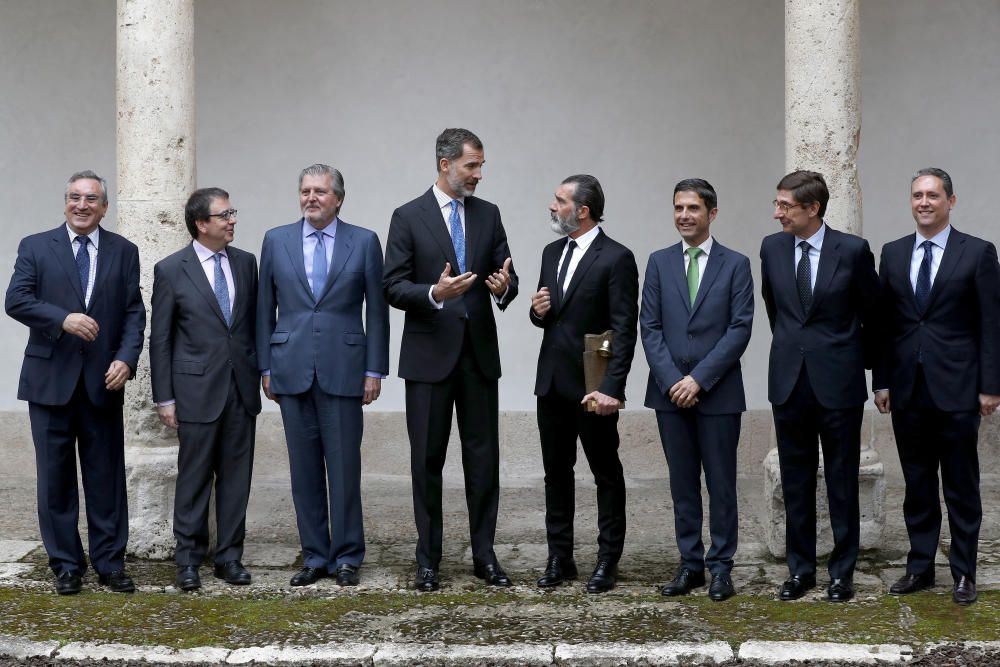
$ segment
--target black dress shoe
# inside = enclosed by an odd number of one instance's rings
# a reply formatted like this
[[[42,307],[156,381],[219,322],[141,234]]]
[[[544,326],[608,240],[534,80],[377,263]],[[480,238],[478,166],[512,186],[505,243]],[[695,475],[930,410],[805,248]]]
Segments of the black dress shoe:
[[[915,574],[907,573],[893,584],[890,588],[889,593],[893,595],[907,595],[933,586],[935,578],[933,570],[929,570],[923,573]]]
[[[543,575],[537,581],[538,586],[544,588],[556,586],[568,580],[575,580],[578,575],[577,567],[573,559],[568,559],[555,556],[549,556]]]
[[[334,574],[336,578],[336,582],[338,586],[357,586],[359,582],[359,567],[344,563],[337,567]]]
[[[251,583],[251,575],[240,562],[235,560],[226,562],[222,564],[216,564],[214,567],[214,574],[215,578],[222,579],[232,585],[247,585]]]
[[[511,580],[501,567],[498,562],[490,563],[474,562],[474,567],[473,572],[476,577],[482,579],[489,585],[499,587],[510,587],[512,584]]]
[[[99,583],[110,588],[112,592],[121,593],[131,593],[135,591],[135,586],[134,582],[127,574],[124,570],[117,570],[107,574],[99,574]]]
[[[592,575],[588,581],[586,587],[587,593],[603,593],[614,589],[617,571],[617,564],[605,559],[598,561],[597,565]]]
[[[704,586],[706,581],[704,570],[694,571],[685,567],[681,567],[673,580],[660,589],[661,594],[665,596],[676,596],[685,595],[695,588]]]
[[[827,591],[828,600],[832,602],[846,602],[850,600],[854,597],[853,579],[849,577],[843,578],[836,578],[831,581]]]
[[[178,589],[185,591],[192,591],[201,588],[201,581],[197,566],[191,565],[185,566],[178,566],[175,579],[175,584]]]
[[[291,586],[296,587],[311,585],[315,583],[319,580],[328,576],[325,569],[307,567],[303,567],[297,574],[292,577],[290,582]]]
[[[434,568],[418,567],[415,579],[415,586],[417,591],[424,592],[430,592],[437,591],[440,585],[437,572]]]
[[[80,593],[82,586],[81,576],[73,572],[63,571],[56,579],[55,586],[56,590],[59,595],[68,595]]]
[[[712,575],[708,593],[710,598],[714,601],[723,601],[735,595],[736,591],[729,573],[716,573]]]
[[[957,604],[966,605],[974,603],[977,599],[977,595],[975,583],[969,577],[962,576],[956,581],[953,592],[953,599]]]
[[[793,575],[782,584],[779,593],[779,599],[783,601],[795,600],[804,596],[806,592],[816,586],[816,582],[815,575]]]

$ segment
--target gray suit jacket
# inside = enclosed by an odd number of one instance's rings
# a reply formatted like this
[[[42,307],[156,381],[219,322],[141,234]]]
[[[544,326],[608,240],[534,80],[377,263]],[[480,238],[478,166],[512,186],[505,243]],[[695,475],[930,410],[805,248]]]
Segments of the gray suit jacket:
[[[231,326],[227,327],[213,289],[192,246],[188,246],[163,259],[154,266],[150,344],[150,358],[153,399],[157,403],[174,399],[177,403],[177,418],[182,421],[201,423],[214,422],[221,414],[228,396],[230,377],[234,374],[241,401],[249,413],[255,415],[261,411],[258,373],[254,339],[257,284],[257,264],[254,255],[230,246],[227,251],[237,293],[232,308]]]
[[[684,376],[691,375],[702,388],[695,410],[705,414],[730,414],[746,410],[740,361],[750,339],[754,309],[752,276],[748,257],[725,247],[715,239],[711,249],[694,304],[690,300],[681,243],[653,253],[649,259],[643,288],[640,321],[642,341],[650,370],[645,401],[645,406],[659,410],[675,411],[679,409],[669,399],[668,390]]]

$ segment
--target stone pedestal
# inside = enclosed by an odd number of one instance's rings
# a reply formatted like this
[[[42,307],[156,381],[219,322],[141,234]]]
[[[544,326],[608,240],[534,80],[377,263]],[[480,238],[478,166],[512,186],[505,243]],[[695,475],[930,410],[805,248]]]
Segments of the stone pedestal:
[[[191,240],[184,223],[184,203],[195,185],[193,18],[193,0],[117,0],[117,93],[118,231],[138,245],[141,265],[141,285],[144,302],[149,313],[153,264]],[[130,521],[129,551],[142,557],[165,558],[173,554],[172,517],[177,448],[175,432],[160,425],[152,400],[149,374],[148,335],[135,379],[127,385],[125,411],[126,458]]]

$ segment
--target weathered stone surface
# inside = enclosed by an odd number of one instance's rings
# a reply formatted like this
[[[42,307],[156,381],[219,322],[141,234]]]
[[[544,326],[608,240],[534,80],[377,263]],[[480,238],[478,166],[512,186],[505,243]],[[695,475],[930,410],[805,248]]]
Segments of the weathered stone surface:
[[[28,540],[12,540],[4,539],[0,541],[0,562],[10,563],[18,561],[26,556],[36,549],[42,546],[41,542]]]
[[[325,665],[356,665],[369,663],[376,651],[375,645],[348,643],[333,643],[314,647],[291,646],[271,646],[242,648],[233,651],[225,661],[230,664],[245,664],[249,663],[268,664],[293,663],[319,663]]]
[[[600,666],[630,664],[643,665],[712,664],[730,660],[735,656],[732,648],[726,642],[672,642],[637,644],[621,642],[608,642],[606,643],[560,644],[555,647],[555,659],[557,664],[588,666]]]
[[[0,635],[0,656],[5,656],[17,659],[23,659],[35,657],[51,657],[59,646],[59,642],[55,641],[45,641],[37,642],[18,637],[7,635]]]
[[[74,642],[65,645],[57,651],[56,657],[60,659],[73,660],[108,660],[141,661],[160,663],[190,663],[195,662],[216,663],[224,661],[230,652],[227,648],[204,647],[181,650],[174,649],[164,646],[134,646],[117,643]]]
[[[493,646],[464,645],[386,644],[379,646],[373,658],[373,663],[376,667],[402,665],[448,666],[455,665],[550,665],[553,660],[553,647],[547,644],[529,645],[525,644]]]
[[[898,663],[911,660],[913,652],[910,646],[890,644],[873,645],[859,644],[845,644],[821,642],[779,642],[749,641],[742,644],[739,648],[737,657],[742,660],[756,660],[768,664],[774,664],[793,660],[802,661],[845,661],[859,664]]]

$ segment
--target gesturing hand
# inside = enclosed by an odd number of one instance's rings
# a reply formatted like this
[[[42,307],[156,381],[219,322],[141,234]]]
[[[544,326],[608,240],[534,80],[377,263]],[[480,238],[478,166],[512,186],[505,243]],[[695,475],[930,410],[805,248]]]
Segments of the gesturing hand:
[[[497,297],[502,297],[506,291],[510,282],[509,272],[512,260],[509,256],[505,260],[502,267],[497,271],[491,274],[485,281],[491,292]]]
[[[533,311],[538,318],[544,318],[546,314],[551,308],[551,299],[549,291],[547,287],[543,287],[531,297],[531,307]]]
[[[444,269],[437,282],[432,290],[432,296],[435,301],[439,302],[459,296],[472,287],[477,276],[470,271],[454,277],[450,276],[451,268],[450,263],[446,262]]]
[[[96,338],[99,331],[99,325],[94,319],[82,313],[70,313],[64,320],[62,327],[64,331],[80,338],[88,342],[93,342]]]

